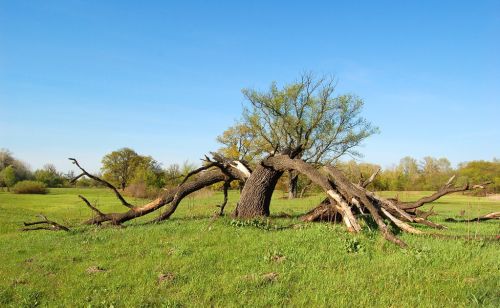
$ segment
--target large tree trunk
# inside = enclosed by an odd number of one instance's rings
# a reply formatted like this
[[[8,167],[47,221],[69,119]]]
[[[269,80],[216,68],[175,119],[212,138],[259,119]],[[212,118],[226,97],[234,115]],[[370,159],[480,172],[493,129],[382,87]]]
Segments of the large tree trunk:
[[[289,170],[288,173],[288,199],[293,199],[297,198],[298,194],[298,178],[299,176],[297,172],[295,171]]]
[[[272,168],[259,165],[252,173],[245,183],[240,197],[240,201],[234,213],[234,217],[245,218],[249,218],[261,216],[269,216],[270,212],[270,204],[272,195],[278,180],[282,176],[283,172],[277,171]]]

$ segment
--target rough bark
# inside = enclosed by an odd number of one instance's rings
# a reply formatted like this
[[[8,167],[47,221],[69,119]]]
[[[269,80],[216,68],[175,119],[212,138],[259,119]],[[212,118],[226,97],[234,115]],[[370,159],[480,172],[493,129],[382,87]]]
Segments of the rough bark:
[[[313,182],[322,188],[330,199],[331,204],[337,207],[337,208],[342,214],[343,219],[349,231],[353,232],[357,232],[361,231],[361,227],[354,216],[349,205],[343,197],[335,191],[328,179],[319,172],[316,168],[300,159],[292,159],[285,155],[278,155],[265,159],[262,163],[267,166],[271,167],[276,170],[284,171],[289,170],[294,170],[308,177]]]
[[[278,171],[270,167],[258,165],[247,180],[241,192],[240,200],[238,206],[237,206],[233,215],[239,218],[250,218],[262,216],[269,216],[270,212],[270,204],[272,195],[279,179],[283,173],[282,171]]]
[[[326,221],[331,222],[342,222],[342,215],[337,211],[335,207],[330,204],[330,200],[326,197],[319,205],[300,217],[300,220],[304,222]]]

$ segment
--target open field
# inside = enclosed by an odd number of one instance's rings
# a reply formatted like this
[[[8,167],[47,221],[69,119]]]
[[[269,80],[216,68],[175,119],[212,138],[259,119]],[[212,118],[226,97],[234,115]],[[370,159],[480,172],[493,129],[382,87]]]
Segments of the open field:
[[[208,193],[186,198],[170,220],[157,225],[141,224],[157,215],[153,214],[127,224],[127,228],[80,227],[68,233],[43,231],[20,233],[21,222],[36,219],[33,215],[42,212],[50,218],[73,226],[92,214],[77,197],[80,192],[104,211],[123,210],[114,197],[105,189],[51,189],[50,195],[16,195],[0,191],[0,306],[90,306],[94,307],[201,306],[348,306],[353,307],[376,306],[392,307],[415,306],[500,306],[500,243],[490,239],[500,233],[500,224],[497,220],[478,223],[444,223],[445,217],[456,217],[463,209],[465,218],[500,210],[500,200],[456,195],[447,196],[434,203],[438,215],[430,218],[449,227],[445,232],[417,227],[428,232],[463,236],[459,239],[399,234],[411,247],[403,250],[384,240],[367,226],[361,235],[348,234],[343,226],[324,223],[302,224],[295,219],[271,217],[266,223],[257,221],[242,226],[228,217],[212,220],[211,216],[222,199],[222,193]],[[274,214],[284,212],[296,216],[315,206],[322,199],[321,195],[291,201],[280,199],[281,194],[277,192],[271,208]],[[424,193],[400,192],[399,197],[404,200],[416,199]],[[227,212],[231,211],[237,200],[237,192],[231,192]],[[274,228],[296,224],[295,228]],[[384,192],[384,196],[393,196],[397,193]]]

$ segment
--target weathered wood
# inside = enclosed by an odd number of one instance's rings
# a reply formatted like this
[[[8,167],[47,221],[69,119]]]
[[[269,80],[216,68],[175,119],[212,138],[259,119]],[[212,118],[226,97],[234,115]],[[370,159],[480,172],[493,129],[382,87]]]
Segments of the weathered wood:
[[[25,222],[23,223],[25,227],[29,227],[31,228],[23,228],[22,231],[34,231],[39,230],[60,231],[70,231],[70,229],[69,228],[54,221],[49,220],[47,217],[42,214],[36,215],[42,219],[41,221],[29,222]],[[36,227],[30,227],[31,226],[38,226]]]
[[[455,176],[452,176],[440,189],[431,195],[423,197],[418,200],[414,202],[401,202],[396,205],[401,209],[406,210],[412,210],[420,207],[426,204],[434,201],[448,194],[465,191],[479,189],[483,189],[487,185],[492,183],[490,182],[484,182],[486,183],[472,185],[468,183],[460,187],[453,187],[454,179],[455,181]]]
[[[484,215],[469,219],[460,219],[448,218],[444,221],[451,222],[478,222],[492,220],[500,219],[500,212],[493,212],[485,215]]]
[[[74,164],[82,171],[82,174],[81,174],[71,181],[73,182],[77,179],[84,175],[90,178],[95,181],[103,184],[114,192],[116,196],[120,201],[123,205],[129,208],[133,208],[133,205],[126,201],[115,186],[110,183],[109,182],[102,179],[87,172],[79,163],[75,158],[67,158]]]
[[[239,203],[232,215],[239,218],[251,218],[261,216],[269,216],[270,212],[270,204],[272,195],[279,179],[283,173],[282,171],[278,171],[268,166],[258,165],[246,181],[241,193]]]

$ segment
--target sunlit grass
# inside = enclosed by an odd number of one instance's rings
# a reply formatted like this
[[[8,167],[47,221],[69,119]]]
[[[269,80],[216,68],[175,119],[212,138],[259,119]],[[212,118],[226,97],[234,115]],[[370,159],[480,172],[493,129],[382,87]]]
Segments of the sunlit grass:
[[[482,198],[459,195],[446,196],[434,204],[437,215],[430,219],[450,227],[441,234],[460,235],[461,239],[440,238],[399,234],[411,247],[405,251],[382,239],[377,232],[366,230],[360,235],[348,234],[342,226],[323,223],[301,224],[294,218],[270,218],[266,225],[288,226],[296,223],[295,228],[281,229],[263,228],[259,221],[241,226],[228,217],[213,220],[212,216],[222,199],[221,193],[186,198],[170,220],[157,225],[143,224],[158,214],[128,223],[126,228],[77,227],[70,232],[19,232],[22,222],[35,219],[34,215],[41,212],[59,222],[74,226],[92,215],[77,196],[80,192],[106,212],[125,210],[108,191],[100,189],[52,189],[48,195],[16,195],[0,191],[0,306],[94,306],[98,307],[121,306],[346,306],[356,307],[371,306],[499,306],[500,293],[500,244],[482,237],[500,234],[498,221],[462,224],[444,222],[445,217],[471,217],[500,209],[500,202]],[[321,195],[290,201],[281,198],[283,194],[277,193],[271,207],[274,214],[283,212],[296,216],[315,206],[322,199]],[[399,192],[399,197],[404,200],[414,200],[424,193]],[[237,201],[237,192],[231,192],[227,213],[231,212]],[[383,196],[394,196],[398,193],[384,192]],[[418,227],[427,232],[436,231]]]

